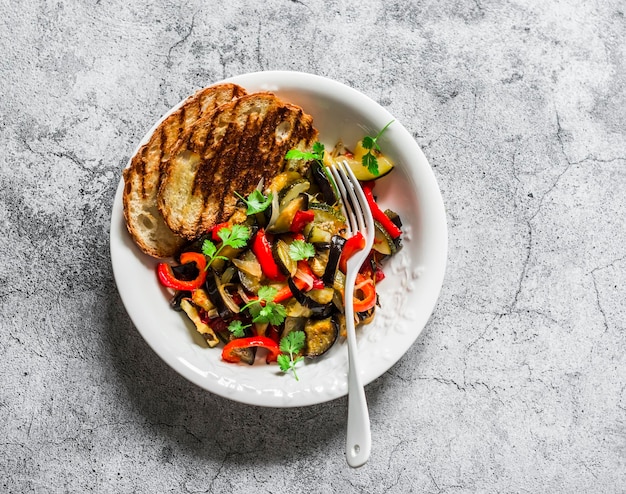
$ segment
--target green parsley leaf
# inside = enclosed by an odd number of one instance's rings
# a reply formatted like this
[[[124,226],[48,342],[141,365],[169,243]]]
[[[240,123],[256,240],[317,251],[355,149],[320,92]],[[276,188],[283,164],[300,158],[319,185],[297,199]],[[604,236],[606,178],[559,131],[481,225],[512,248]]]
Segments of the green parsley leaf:
[[[240,224],[236,224],[229,228],[222,228],[217,233],[218,237],[223,241],[222,247],[227,245],[235,249],[243,248],[250,237],[250,231],[248,227]]]
[[[251,215],[262,212],[268,208],[271,205],[273,196],[270,192],[267,197],[263,195],[263,193],[256,188],[248,197],[247,199],[242,196],[236,192],[235,193],[247,206],[246,214]]]
[[[292,149],[287,152],[284,158],[288,160],[297,159],[309,161],[313,160],[322,161],[324,154],[324,145],[319,142],[315,142],[312,147],[312,152],[307,152],[296,149]]]
[[[378,160],[372,151],[380,151],[380,147],[377,142],[385,131],[393,122],[393,120],[384,126],[382,130],[374,137],[368,136],[363,137],[361,143],[364,149],[370,150],[362,158],[362,165],[366,167],[371,174],[375,176],[379,175]]]
[[[302,240],[294,240],[289,247],[289,254],[290,258],[296,261],[307,259],[315,255],[315,249],[313,244],[307,242]]]
[[[219,255],[224,247],[229,246],[235,249],[243,248],[246,244],[250,237],[250,229],[246,226],[237,224],[229,228],[221,228],[217,233],[218,237],[222,240],[222,243],[218,249],[211,240],[205,239],[202,245],[202,253],[209,258],[209,260],[205,269],[207,270],[215,259],[229,260],[224,256]]]
[[[284,320],[286,316],[286,308],[281,304],[271,302],[267,302],[263,307],[261,304],[253,305],[250,309],[253,314],[253,322],[258,323],[268,323],[274,325],[280,325]]]
[[[281,371],[285,372],[292,371],[295,379],[299,381],[295,368],[296,364],[304,359],[302,356],[298,356],[298,354],[304,347],[306,336],[303,331],[293,331],[281,339],[279,345],[282,354],[278,356],[278,363]]]
[[[272,302],[274,299],[278,291],[276,288],[269,286],[261,286],[259,289],[257,294],[259,298],[260,299],[267,302]]]
[[[207,239],[203,241],[202,247],[202,251],[204,255],[210,258],[214,257],[217,251],[215,244],[211,241]]]
[[[312,147],[313,153],[317,155],[317,159],[322,160],[325,149],[324,145],[318,141],[316,141],[313,145]]]
[[[272,302],[277,293],[277,289],[269,286],[261,286],[258,291],[258,298],[247,303],[241,310],[248,309],[255,323],[268,323],[274,325],[280,325],[284,320],[286,316],[286,308],[281,304]]]
[[[249,327],[251,325],[243,325],[243,323],[239,320],[234,320],[229,324],[228,329],[235,337],[244,337],[245,335],[245,328]]]
[[[277,357],[277,361],[279,365],[281,371],[286,372],[288,372],[291,367],[290,366],[291,362],[291,358],[287,355],[285,354],[281,354]]]

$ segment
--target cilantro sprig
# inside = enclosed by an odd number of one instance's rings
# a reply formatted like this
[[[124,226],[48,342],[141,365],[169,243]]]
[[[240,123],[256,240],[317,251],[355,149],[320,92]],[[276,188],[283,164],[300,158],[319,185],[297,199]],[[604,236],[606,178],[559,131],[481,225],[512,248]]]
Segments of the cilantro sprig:
[[[233,334],[234,336],[239,338],[245,336],[245,329],[251,326],[252,325],[245,325],[239,320],[234,320],[232,321],[231,321],[228,327],[229,332]]]
[[[209,258],[205,269],[208,269],[215,259],[229,260],[224,256],[220,255],[223,249],[228,246],[237,249],[243,248],[246,244],[250,237],[250,230],[247,226],[236,224],[229,228],[222,228],[216,233],[222,242],[219,248],[209,239],[204,240],[202,247],[202,253]]]
[[[323,159],[325,149],[323,144],[319,142],[315,142],[312,147],[312,152],[307,152],[296,149],[292,149],[287,152],[284,158],[288,160],[293,159],[300,159],[309,161],[313,160],[322,161]]]
[[[366,167],[371,174],[375,176],[379,175],[378,161],[373,151],[381,151],[381,149],[377,142],[378,140],[386,130],[393,122],[393,120],[384,126],[382,130],[374,137],[366,136],[362,139],[362,144],[363,148],[369,150],[362,158],[362,165]]]
[[[271,204],[273,197],[272,193],[269,193],[267,197],[260,191],[256,188],[248,197],[247,199],[240,195],[239,193],[235,192],[235,195],[240,199],[246,204],[247,208],[246,214],[251,215],[265,211]]]
[[[281,371],[286,372],[292,371],[294,378],[298,381],[298,377],[294,366],[304,358],[298,353],[303,349],[306,336],[303,331],[293,331],[280,340],[279,347],[282,353],[278,357],[278,363]]]
[[[286,308],[282,305],[273,301],[278,291],[275,287],[263,286],[258,289],[258,298],[250,301],[241,308],[241,312],[247,308],[252,316],[252,321],[256,323],[268,323],[274,325],[280,325],[284,320],[286,316]]]
[[[294,240],[289,247],[289,255],[292,260],[297,261],[304,260],[314,256],[316,252],[315,251],[315,247],[310,243],[303,240]]]

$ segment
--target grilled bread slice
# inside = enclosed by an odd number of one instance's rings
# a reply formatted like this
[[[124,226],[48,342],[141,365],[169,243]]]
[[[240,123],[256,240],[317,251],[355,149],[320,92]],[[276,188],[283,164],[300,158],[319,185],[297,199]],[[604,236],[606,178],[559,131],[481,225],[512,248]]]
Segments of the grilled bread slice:
[[[314,127],[312,118],[299,107],[282,101],[271,93],[261,92],[248,95],[223,105],[213,113],[199,120],[181,140],[167,162],[158,197],[158,206],[167,224],[176,234],[191,239],[203,234],[219,223],[227,221],[237,212],[237,193],[245,197],[254,190],[263,178],[266,185],[288,166],[296,164],[286,162],[285,155],[289,149],[309,150],[317,138],[317,131]]]
[[[186,240],[172,232],[165,223],[157,207],[157,195],[163,169],[163,163],[169,156],[173,148],[185,132],[189,130],[198,119],[212,112],[221,105],[246,94],[243,88],[234,84],[221,84],[201,89],[187,99],[179,109],[164,119],[151,136],[148,142],[142,146],[132,158],[130,166],[123,172],[125,184],[123,198],[124,214],[128,230],[137,245],[144,253],[157,258],[172,257]]]

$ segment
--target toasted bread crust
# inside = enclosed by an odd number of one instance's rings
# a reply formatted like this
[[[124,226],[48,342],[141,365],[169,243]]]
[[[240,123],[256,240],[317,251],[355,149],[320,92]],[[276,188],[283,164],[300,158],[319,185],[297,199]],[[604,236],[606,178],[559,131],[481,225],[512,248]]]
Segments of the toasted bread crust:
[[[317,137],[317,131],[313,126],[312,118],[299,107],[283,102],[271,93],[254,93],[222,105],[213,113],[201,118],[179,142],[166,164],[158,195],[158,207],[170,229],[179,235],[191,239],[209,230],[218,223],[228,221],[236,211],[237,197],[235,193],[245,196],[252,192],[262,178],[267,183],[285,168],[284,156],[291,148],[308,149]]]
[[[135,242],[144,253],[157,258],[165,258],[173,256],[186,240],[170,230],[164,221],[157,207],[157,195],[162,177],[163,165],[180,139],[201,117],[212,112],[220,105],[247,94],[243,88],[234,84],[221,84],[201,89],[187,99],[179,109],[164,119],[155,130],[146,144],[141,147],[133,157],[130,165],[123,173],[125,184],[123,199],[123,207],[128,231]]]

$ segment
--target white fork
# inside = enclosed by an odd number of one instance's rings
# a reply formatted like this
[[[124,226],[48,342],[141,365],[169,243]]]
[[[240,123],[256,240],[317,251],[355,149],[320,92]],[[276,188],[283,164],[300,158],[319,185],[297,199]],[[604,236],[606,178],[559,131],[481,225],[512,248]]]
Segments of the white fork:
[[[346,444],[347,463],[352,467],[359,467],[366,463],[369,457],[371,449],[371,435],[369,415],[365,393],[360,374],[357,353],[357,348],[353,302],[354,290],[357,275],[361,266],[368,256],[373,245],[375,228],[371,212],[361,186],[346,161],[334,165],[330,170],[340,193],[348,227],[348,233],[351,237],[360,231],[365,239],[365,246],[362,250],[357,252],[348,260],[344,294],[344,303],[347,332],[349,370],[348,375],[348,418]]]

